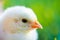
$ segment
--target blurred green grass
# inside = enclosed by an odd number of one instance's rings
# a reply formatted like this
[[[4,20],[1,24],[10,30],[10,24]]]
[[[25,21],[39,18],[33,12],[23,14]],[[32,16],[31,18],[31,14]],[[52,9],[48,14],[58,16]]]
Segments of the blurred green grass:
[[[28,7],[33,9],[33,10],[36,14],[39,21],[41,23],[43,27],[43,29],[37,29],[37,30],[39,34],[39,39],[37,40],[54,40],[55,36],[57,39],[57,36],[60,32],[60,0],[4,0],[4,9],[5,9],[12,6],[20,5]]]

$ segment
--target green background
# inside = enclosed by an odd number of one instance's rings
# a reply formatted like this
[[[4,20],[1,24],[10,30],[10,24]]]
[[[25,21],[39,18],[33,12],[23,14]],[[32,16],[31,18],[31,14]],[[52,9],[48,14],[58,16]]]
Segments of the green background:
[[[39,39],[37,40],[60,40],[60,0],[4,0],[4,9],[5,9],[12,6],[16,6],[20,5],[21,6],[25,6],[33,9],[33,10],[36,14],[39,21],[42,25],[43,27],[43,29],[37,29],[37,31],[39,35]]]

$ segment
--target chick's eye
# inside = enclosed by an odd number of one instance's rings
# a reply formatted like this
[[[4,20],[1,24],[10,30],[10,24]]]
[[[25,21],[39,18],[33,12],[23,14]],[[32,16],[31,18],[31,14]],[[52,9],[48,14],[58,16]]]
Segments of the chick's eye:
[[[23,24],[24,23],[27,23],[27,20],[26,19],[22,19]]]

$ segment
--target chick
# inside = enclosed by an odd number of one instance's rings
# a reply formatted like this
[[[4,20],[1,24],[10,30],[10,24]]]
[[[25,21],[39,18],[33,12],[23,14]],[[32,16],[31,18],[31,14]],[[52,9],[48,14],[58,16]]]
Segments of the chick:
[[[4,12],[0,17],[1,21],[0,19],[0,25],[1,29],[5,35],[4,34],[5,38],[4,40],[37,40],[38,39],[38,35],[36,31],[37,28],[42,28],[41,24],[39,24],[39,21],[38,23],[37,18],[35,14],[32,9],[24,7],[25,6],[16,6],[8,8],[4,11]]]

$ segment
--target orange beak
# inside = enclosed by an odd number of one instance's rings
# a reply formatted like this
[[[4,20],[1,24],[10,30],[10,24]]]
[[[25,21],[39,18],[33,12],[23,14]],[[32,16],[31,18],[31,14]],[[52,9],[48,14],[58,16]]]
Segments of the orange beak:
[[[31,28],[41,28],[42,29],[41,23],[40,25],[38,22],[33,22],[31,26],[33,27]]]

